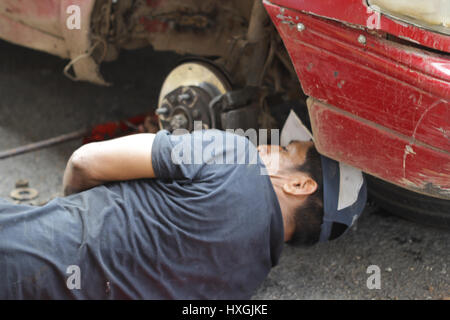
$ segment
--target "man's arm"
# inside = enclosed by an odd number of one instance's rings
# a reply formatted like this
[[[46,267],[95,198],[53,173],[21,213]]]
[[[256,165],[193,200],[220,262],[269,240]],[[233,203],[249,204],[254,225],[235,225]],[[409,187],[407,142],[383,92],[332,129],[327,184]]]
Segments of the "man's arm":
[[[112,181],[120,181],[147,178],[154,178],[155,174],[152,164],[151,152],[155,134],[143,133],[119,138],[107,141],[91,143],[83,146],[74,152],[67,164],[63,180],[63,187],[64,195],[68,195],[86,190],[99,185]]]

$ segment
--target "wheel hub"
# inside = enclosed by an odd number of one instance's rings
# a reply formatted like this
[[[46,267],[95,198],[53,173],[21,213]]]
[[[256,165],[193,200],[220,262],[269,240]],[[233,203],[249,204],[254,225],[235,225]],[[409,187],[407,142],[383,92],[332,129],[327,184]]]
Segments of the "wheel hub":
[[[197,129],[208,129],[214,127],[213,115],[209,107],[210,103],[214,98],[231,90],[231,85],[222,72],[216,67],[207,63],[194,61],[181,64],[172,71],[165,80],[161,90],[157,112],[159,119],[160,128],[172,131],[179,129],[184,129],[190,131]],[[194,128],[194,125],[199,126]]]

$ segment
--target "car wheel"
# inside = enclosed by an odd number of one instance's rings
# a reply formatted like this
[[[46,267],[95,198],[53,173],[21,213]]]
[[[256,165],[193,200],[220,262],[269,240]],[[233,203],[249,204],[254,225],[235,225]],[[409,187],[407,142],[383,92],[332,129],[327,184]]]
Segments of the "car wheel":
[[[439,199],[427,196],[407,190],[369,175],[366,175],[368,186],[368,191],[370,199],[387,211],[393,214],[418,223],[445,229],[450,230],[450,200]]]

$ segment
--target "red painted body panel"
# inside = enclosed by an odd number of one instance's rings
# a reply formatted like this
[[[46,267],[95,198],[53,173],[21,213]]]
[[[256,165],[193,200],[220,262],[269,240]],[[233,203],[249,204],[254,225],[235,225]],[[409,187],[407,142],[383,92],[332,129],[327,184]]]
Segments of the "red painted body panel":
[[[275,0],[269,1],[280,6],[293,9],[307,13],[311,13],[315,15],[324,17],[339,21],[361,26],[366,27],[371,16],[373,16],[373,12],[368,8],[366,0]],[[442,34],[431,32],[415,26],[394,20],[381,14],[379,24],[379,30],[392,34],[399,37],[412,40],[422,45],[435,49],[443,51],[450,52],[450,44],[449,37]]]
[[[323,106],[311,109],[322,111],[313,115],[316,122],[314,135],[320,144],[320,151],[338,160],[351,163],[365,171],[398,185],[436,196],[450,197],[450,103],[450,56],[434,53],[384,39],[360,29],[327,19],[278,6],[265,2],[266,8],[279,32],[290,55],[304,91],[308,95],[323,102]],[[306,27],[300,32],[296,25],[300,22]],[[333,136],[331,132],[339,130],[346,133]],[[426,190],[432,184],[439,192]],[[365,43],[357,42],[360,35],[365,37]],[[343,114],[349,115],[351,121],[342,120]],[[326,106],[333,106],[333,111],[325,112]],[[316,5],[328,1],[310,1]],[[364,128],[369,124],[377,130]]]
[[[450,155],[430,148],[422,144],[412,144],[409,138],[400,136],[381,127],[374,123],[369,122],[318,101],[314,101],[309,108],[312,123],[315,133],[315,144],[320,151],[330,157],[344,161],[349,164],[360,168],[385,180],[393,182],[419,192],[425,192],[431,194],[440,193],[444,189],[450,190]],[[409,147],[409,152],[405,152],[405,145]]]

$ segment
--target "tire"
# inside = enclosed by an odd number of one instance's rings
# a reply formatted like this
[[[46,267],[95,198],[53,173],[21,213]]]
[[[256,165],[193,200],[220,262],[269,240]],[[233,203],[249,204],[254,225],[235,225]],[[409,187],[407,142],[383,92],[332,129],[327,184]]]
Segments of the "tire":
[[[392,214],[421,224],[450,230],[450,200],[441,199],[430,197],[404,189],[366,174],[369,198],[385,210]]]

